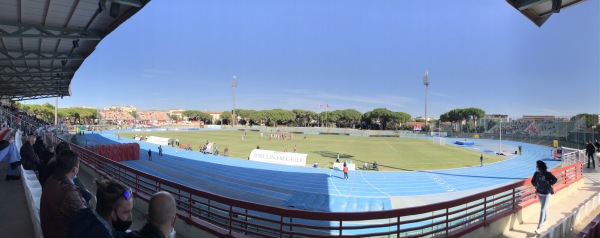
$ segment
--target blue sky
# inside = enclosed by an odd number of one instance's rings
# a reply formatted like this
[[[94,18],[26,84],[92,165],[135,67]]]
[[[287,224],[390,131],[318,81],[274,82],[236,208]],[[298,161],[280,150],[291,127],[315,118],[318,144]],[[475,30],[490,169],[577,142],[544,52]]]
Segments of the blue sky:
[[[424,115],[425,89],[421,78],[428,69],[430,78],[428,116],[437,116],[454,108],[477,107],[494,114],[507,114],[513,117],[525,115],[543,115],[566,116],[581,113],[600,113],[600,5],[598,0],[589,0],[554,15],[540,29],[503,0],[485,1],[460,0],[454,1],[430,0],[408,1],[293,0],[213,1],[186,0],[170,1],[154,0],[103,40],[77,72],[71,85],[72,96],[59,100],[59,107],[83,106],[132,105],[142,109],[172,109],[177,108],[216,111],[231,110],[233,101],[232,76],[237,75],[236,108],[263,110],[275,108],[317,110],[319,104],[331,104],[330,110],[353,108],[363,112],[382,107],[390,110],[407,112],[415,117]],[[25,103],[54,103],[54,98]]]

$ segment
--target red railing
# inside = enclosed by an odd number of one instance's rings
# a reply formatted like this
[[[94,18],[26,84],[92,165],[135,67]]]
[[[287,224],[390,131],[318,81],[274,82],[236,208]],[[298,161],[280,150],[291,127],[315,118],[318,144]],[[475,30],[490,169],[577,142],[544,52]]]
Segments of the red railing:
[[[536,202],[537,198],[530,179],[514,182],[504,186],[450,201],[422,206],[383,211],[365,212],[329,212],[307,211],[290,208],[278,207],[238,200],[206,192],[170,181],[135,169],[123,164],[112,161],[79,146],[71,144],[73,150],[79,153],[83,163],[103,176],[119,180],[131,187],[139,198],[146,201],[157,191],[167,191],[173,194],[177,201],[179,217],[190,224],[219,236],[287,237],[368,236],[421,237],[434,236],[456,236],[463,235],[500,219]],[[582,163],[578,163],[553,171],[559,182],[554,186],[556,193],[583,178]],[[55,144],[63,140],[53,136],[49,139]]]
[[[575,237],[578,238],[593,238],[600,237],[600,215],[598,215]]]

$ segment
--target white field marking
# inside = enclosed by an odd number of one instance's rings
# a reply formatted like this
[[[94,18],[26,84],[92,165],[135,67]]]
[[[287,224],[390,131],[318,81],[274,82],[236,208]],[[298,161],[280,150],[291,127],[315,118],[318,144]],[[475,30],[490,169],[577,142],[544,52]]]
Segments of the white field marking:
[[[385,143],[391,147],[396,153],[398,152],[389,142],[388,143],[385,137],[384,139]]]

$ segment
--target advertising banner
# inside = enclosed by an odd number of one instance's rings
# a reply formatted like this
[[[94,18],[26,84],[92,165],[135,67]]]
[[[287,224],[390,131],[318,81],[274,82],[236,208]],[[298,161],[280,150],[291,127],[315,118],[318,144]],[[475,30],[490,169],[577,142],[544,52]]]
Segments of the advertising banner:
[[[306,167],[307,154],[297,153],[284,152],[272,151],[269,150],[253,149],[249,157],[249,160],[276,164]]]
[[[146,138],[146,142],[155,144],[167,146],[170,139],[170,138],[159,137],[153,136],[149,136]]]

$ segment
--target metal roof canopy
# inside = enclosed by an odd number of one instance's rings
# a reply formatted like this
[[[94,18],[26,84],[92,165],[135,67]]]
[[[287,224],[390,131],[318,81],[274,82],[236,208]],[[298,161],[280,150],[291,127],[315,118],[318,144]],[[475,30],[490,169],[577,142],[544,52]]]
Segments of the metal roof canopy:
[[[101,40],[145,6],[151,0],[51,0],[43,1],[21,0],[0,0],[0,99],[8,99],[23,100],[55,97],[70,96],[70,84],[76,72],[85,60],[94,50]]]
[[[512,6],[519,11],[528,18],[535,24],[540,28],[548,18],[554,13],[559,13],[561,9],[567,8],[582,2],[586,0],[505,0]]]

